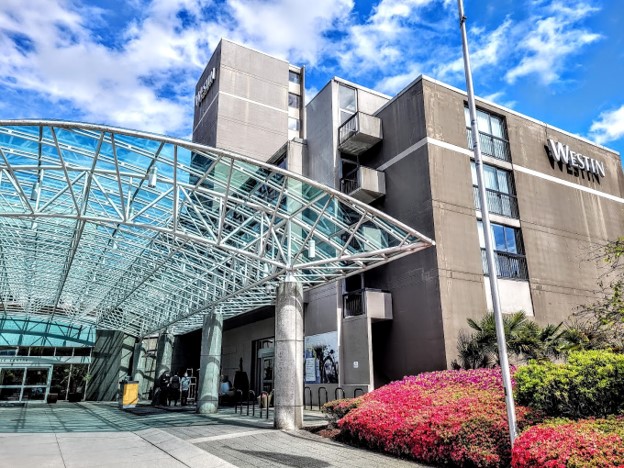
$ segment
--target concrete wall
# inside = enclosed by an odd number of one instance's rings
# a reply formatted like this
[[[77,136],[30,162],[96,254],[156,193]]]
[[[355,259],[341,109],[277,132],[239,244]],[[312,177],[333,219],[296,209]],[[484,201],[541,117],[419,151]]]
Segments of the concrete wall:
[[[118,398],[119,382],[130,373],[132,356],[136,339],[119,331],[97,330],[96,335],[96,340],[92,355],[92,362],[88,373],[92,376],[88,384],[86,399],[98,401],[114,401]]]
[[[446,365],[441,303],[436,249],[428,249],[365,273],[365,286],[390,291],[392,297],[393,321],[372,323],[374,369],[376,386],[422,371],[438,369]],[[374,168],[385,165],[399,154],[406,156],[385,169],[387,195],[371,204],[386,212],[430,237],[435,238],[434,212],[432,202],[432,189],[430,183],[431,159],[426,147],[413,147],[426,136],[421,86],[416,84],[379,111],[376,115],[383,120],[384,141],[359,157],[362,164]]]
[[[269,318],[224,331],[222,343],[222,358],[221,362],[223,374],[229,376],[231,381],[233,381],[234,376],[239,367],[239,363],[241,358],[243,359],[243,369],[247,374],[250,380],[250,384],[253,389],[254,383],[251,381],[252,377],[252,341],[274,337],[275,331],[275,323],[274,318]]]
[[[307,135],[308,157],[306,162],[304,175],[328,186],[334,187],[336,175],[336,165],[335,156],[337,141],[337,135],[331,118],[333,110],[332,101],[332,82],[329,82],[310,102],[306,107]]]
[[[197,105],[193,101],[194,109],[193,141],[210,146],[216,147],[217,143],[217,122],[219,101],[218,98],[221,73],[219,73],[221,57],[221,50],[222,42],[220,42],[201,75],[196,85],[195,96],[211,73],[213,68],[217,71],[215,80],[210,87],[204,99]]]
[[[586,188],[618,197],[624,195],[624,177],[618,155],[583,140],[574,137],[500,107],[477,101],[477,106],[505,118],[512,160],[511,164],[492,162],[497,165],[512,168],[516,187],[520,216],[519,223],[523,237],[530,281],[504,290],[515,297],[502,298],[510,304],[531,301],[536,320],[542,324],[563,322],[579,305],[591,302],[600,272],[590,258],[590,253],[599,245],[622,234],[624,230],[623,203],[582,190]],[[473,305],[484,303],[475,297],[484,294],[483,276],[479,280],[481,262],[478,252],[475,222],[469,214],[474,209],[469,164],[470,157],[460,152],[468,149],[463,109],[466,98],[464,94],[423,79],[428,136],[457,146],[459,150],[443,149],[436,145],[428,146],[438,168],[431,173],[434,202],[437,250],[441,268],[447,271],[447,276],[462,276],[461,280],[451,279],[442,288],[445,336],[450,359],[451,346],[460,328],[466,328],[465,319],[478,312]],[[600,178],[554,163],[545,148],[549,137],[567,144],[574,151],[604,162],[606,166],[606,177]],[[453,297],[463,298],[459,304],[453,304]]]
[[[196,92],[201,87],[212,68],[216,68],[216,78],[195,117],[194,141],[236,152],[265,161],[279,149],[288,139],[288,77],[289,63],[223,39],[198,82]],[[202,120],[202,115],[214,99],[214,109],[210,108]]]

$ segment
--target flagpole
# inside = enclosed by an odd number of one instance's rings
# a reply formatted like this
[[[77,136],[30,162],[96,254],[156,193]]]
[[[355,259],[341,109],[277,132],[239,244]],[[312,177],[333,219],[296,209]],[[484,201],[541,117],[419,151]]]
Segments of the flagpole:
[[[499,357],[504,388],[510,438],[512,447],[516,437],[516,418],[515,409],[503,322],[500,301],[496,264],[492,243],[489,210],[487,203],[486,190],[481,151],[480,136],[478,129],[476,109],[466,30],[466,18],[464,14],[463,0],[458,0],[459,18],[462,40],[463,54],[469,110],[471,122],[473,146],[484,235],[486,255],[489,275],[489,280],[495,320]]]

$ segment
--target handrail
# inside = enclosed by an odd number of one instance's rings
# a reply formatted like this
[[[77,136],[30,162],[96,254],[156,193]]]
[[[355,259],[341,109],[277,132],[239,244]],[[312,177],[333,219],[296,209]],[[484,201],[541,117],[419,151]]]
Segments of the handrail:
[[[517,199],[515,195],[487,188],[486,187],[487,202],[488,208],[491,213],[518,219],[519,215]],[[479,195],[478,190],[479,190],[477,185],[473,185],[473,191],[474,195],[475,207],[477,210],[481,210]]]
[[[252,416],[255,416],[256,396],[254,391],[249,389],[248,394],[247,405],[247,416],[249,416],[249,410],[250,400],[252,403]]]
[[[243,392],[239,389],[238,388],[235,392],[235,415],[237,412],[237,410],[240,403],[240,414],[242,415]]]
[[[339,145],[343,143],[354,133],[356,133],[359,129],[359,112],[356,112],[339,127]]]
[[[509,142],[502,138],[486,133],[479,131],[480,136],[481,150],[484,155],[494,157],[494,158],[510,162],[511,158],[509,147]],[[471,128],[467,128],[467,139],[469,148],[473,148],[474,145]]]
[[[322,386],[318,388],[318,409],[321,410],[321,390],[324,390],[325,394],[325,403],[329,402],[328,401],[328,395],[327,388],[323,386]]]
[[[528,269],[525,255],[501,251],[494,251],[495,257],[497,273],[498,277],[503,278],[523,280],[528,280]],[[481,249],[484,275],[489,276],[489,272],[486,258],[485,249]]]
[[[310,406],[310,410],[314,409],[313,408],[313,401],[312,390],[310,387],[306,386],[304,388],[304,408],[306,407],[305,400],[306,394],[306,390],[309,391],[309,396],[310,396],[309,400]]]
[[[260,395],[260,401],[266,401],[266,405],[260,404],[260,418],[262,418],[263,410],[265,406],[266,408],[266,418],[268,421],[269,417],[269,410],[270,404],[269,397],[269,393],[265,391],[262,391]]]

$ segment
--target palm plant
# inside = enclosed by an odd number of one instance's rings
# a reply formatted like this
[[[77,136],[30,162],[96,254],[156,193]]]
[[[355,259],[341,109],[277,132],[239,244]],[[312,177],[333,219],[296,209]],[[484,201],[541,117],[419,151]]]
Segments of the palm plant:
[[[563,335],[565,331],[561,331],[562,324],[542,327],[532,320],[522,311],[503,315],[503,324],[508,352],[514,361],[519,362],[535,359],[540,360],[558,357],[561,353]],[[468,324],[474,332],[470,335],[463,332],[459,335],[457,346],[459,362],[454,362],[454,367],[468,368],[489,367],[500,364],[494,314],[489,312],[478,321],[468,318]]]

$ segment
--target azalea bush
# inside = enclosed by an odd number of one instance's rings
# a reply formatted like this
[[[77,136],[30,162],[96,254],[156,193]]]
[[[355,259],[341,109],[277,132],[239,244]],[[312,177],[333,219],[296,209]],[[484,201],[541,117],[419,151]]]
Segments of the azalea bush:
[[[593,416],[605,416],[624,411],[624,355],[602,350],[595,350],[570,353],[567,364],[555,364],[548,362],[533,362],[515,372],[516,394],[518,402],[540,410],[549,415],[557,417],[563,416],[574,418]]]
[[[495,467],[509,466],[511,455],[505,402],[500,369],[478,369],[425,373],[389,384],[359,398],[338,422],[342,437],[354,443],[428,463],[462,466]],[[520,427],[524,427],[538,417],[527,408],[518,405],[516,409]],[[340,403],[344,409],[350,405]]]
[[[517,438],[513,448],[512,468],[546,467],[559,468],[586,467],[624,467],[624,416],[606,419],[592,419],[573,421],[560,419],[537,425],[528,429]]]

